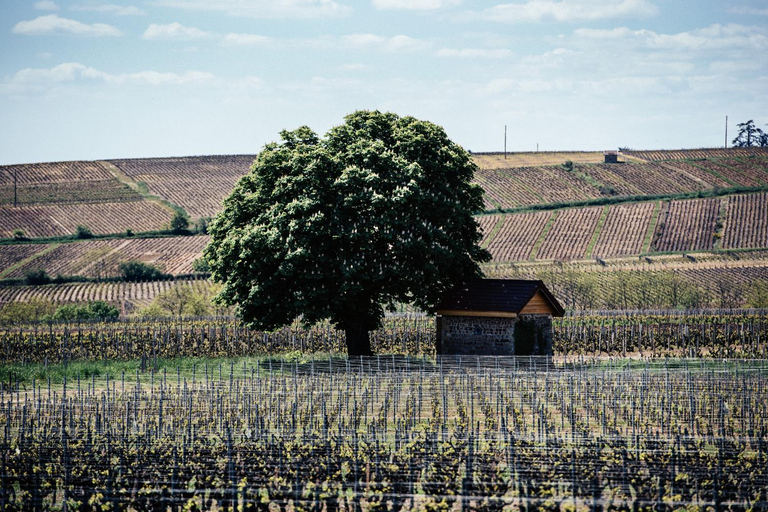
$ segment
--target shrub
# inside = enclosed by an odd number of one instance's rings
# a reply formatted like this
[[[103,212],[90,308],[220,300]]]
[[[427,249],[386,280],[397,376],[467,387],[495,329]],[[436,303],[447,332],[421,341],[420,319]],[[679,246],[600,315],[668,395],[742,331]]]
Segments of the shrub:
[[[55,309],[54,303],[39,299],[33,299],[23,302],[10,302],[0,309],[0,324],[7,325],[21,324],[40,320],[47,316],[52,314]]]
[[[26,238],[26,234],[24,230],[21,229],[17,229],[13,231],[12,235],[14,239],[19,240],[25,240]]]
[[[52,281],[50,277],[45,270],[41,269],[38,269],[29,271],[25,275],[25,283],[28,285],[38,285],[47,284]]]
[[[102,301],[95,301],[84,305],[80,304],[59,306],[51,317],[52,320],[69,322],[78,321],[96,320],[113,321],[119,317],[119,311],[114,307]]]
[[[126,237],[130,237],[134,236],[134,233],[132,229],[128,228],[125,233]]]
[[[189,219],[185,213],[181,211],[177,211],[172,219],[170,225],[170,231],[176,234],[180,234],[188,232],[189,224]]]
[[[568,160],[562,164],[563,169],[568,172],[572,172],[574,167],[574,165],[572,161]]]
[[[211,269],[209,264],[207,260],[203,257],[194,260],[192,266],[195,272],[202,273],[210,273]]]
[[[79,239],[86,239],[93,238],[94,235],[90,228],[85,225],[78,224],[76,227],[75,237]]]
[[[119,270],[124,280],[129,281],[145,281],[166,279],[171,276],[164,273],[155,266],[138,261],[130,261],[119,264]]]
[[[194,231],[199,234],[208,234],[208,228],[211,221],[211,217],[201,217],[195,221]]]

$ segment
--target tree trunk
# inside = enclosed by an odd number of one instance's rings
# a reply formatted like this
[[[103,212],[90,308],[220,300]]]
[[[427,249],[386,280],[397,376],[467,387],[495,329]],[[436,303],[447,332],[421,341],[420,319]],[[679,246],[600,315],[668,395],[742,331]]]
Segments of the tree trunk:
[[[372,355],[372,352],[369,335],[369,331],[365,327],[356,326],[352,327],[347,327],[345,330],[346,343],[348,352],[348,356],[368,356]]]

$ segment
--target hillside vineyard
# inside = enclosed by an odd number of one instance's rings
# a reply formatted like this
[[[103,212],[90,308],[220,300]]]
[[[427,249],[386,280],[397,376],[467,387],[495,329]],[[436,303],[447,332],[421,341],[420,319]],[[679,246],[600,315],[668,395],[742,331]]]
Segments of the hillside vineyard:
[[[697,269],[698,254],[729,252],[729,258],[746,258],[745,252],[768,248],[768,151],[759,147],[725,149],[665,151],[622,151],[619,164],[604,164],[602,153],[589,152],[473,154],[479,167],[474,180],[485,189],[485,211],[476,217],[483,235],[482,245],[494,256],[489,271],[499,275],[498,265],[529,262],[555,263],[648,257],[671,253],[691,257],[681,266],[667,269],[685,276]],[[79,276],[93,279],[117,276],[119,263],[136,260],[155,265],[168,274],[183,275],[194,273],[192,266],[207,242],[207,236],[143,238],[144,234],[166,231],[175,211],[186,211],[192,222],[215,215],[239,178],[248,172],[253,155],[216,156],[27,164],[0,167],[0,238],[0,280],[22,279],[29,271],[44,270],[50,275]],[[117,234],[118,239],[79,241],[68,238],[81,224],[97,235]],[[711,258],[707,268],[738,280],[737,274],[717,258]],[[757,279],[768,279],[766,260],[749,256]],[[19,229],[30,241],[46,243],[18,243],[12,238]]]

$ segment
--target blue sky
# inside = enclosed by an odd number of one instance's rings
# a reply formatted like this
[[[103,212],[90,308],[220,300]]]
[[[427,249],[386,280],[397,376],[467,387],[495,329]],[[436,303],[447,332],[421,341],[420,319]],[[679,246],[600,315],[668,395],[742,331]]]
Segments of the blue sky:
[[[356,109],[380,109],[430,120],[444,126],[451,138],[473,152],[502,150],[504,125],[508,126],[508,150],[516,151],[599,150],[628,146],[637,149],[716,147],[724,143],[725,115],[729,116],[729,138],[733,137],[736,123],[753,119],[761,126],[768,123],[768,0],[487,0],[134,0],[1,0],[0,5],[0,164],[81,159],[256,153],[282,129],[308,125],[321,134]]]

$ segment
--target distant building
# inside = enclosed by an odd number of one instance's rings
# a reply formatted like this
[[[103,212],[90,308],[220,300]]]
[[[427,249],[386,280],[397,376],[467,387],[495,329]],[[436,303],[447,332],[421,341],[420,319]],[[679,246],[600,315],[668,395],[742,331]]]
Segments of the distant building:
[[[605,163],[619,163],[618,158],[618,152],[616,151],[604,151],[604,159]]]
[[[445,296],[437,306],[437,353],[444,355],[470,354],[477,355],[551,355],[553,339],[552,318],[564,316],[564,309],[540,280],[481,279],[464,283]]]

